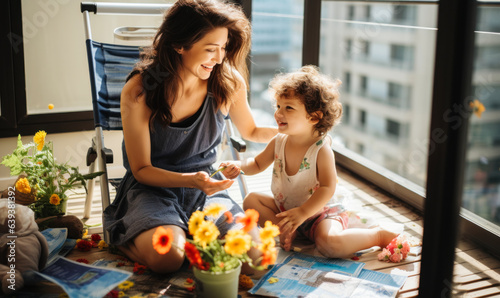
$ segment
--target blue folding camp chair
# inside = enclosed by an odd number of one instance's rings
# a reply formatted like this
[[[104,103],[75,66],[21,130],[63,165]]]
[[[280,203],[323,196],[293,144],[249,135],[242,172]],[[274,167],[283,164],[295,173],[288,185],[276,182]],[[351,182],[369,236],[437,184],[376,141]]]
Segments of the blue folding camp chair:
[[[103,211],[110,203],[110,193],[108,185],[118,186],[120,179],[109,179],[106,164],[113,162],[113,152],[104,145],[103,130],[122,130],[122,125],[120,111],[120,94],[125,83],[125,79],[139,60],[140,46],[131,46],[102,43],[92,40],[90,23],[89,12],[113,14],[161,14],[172,5],[170,4],[142,4],[120,3],[91,3],[81,2],[81,8],[84,18],[84,25],[86,33],[86,43],[91,87],[94,119],[95,135],[92,140],[92,144],[87,153],[87,166],[89,166],[89,172],[101,171],[105,172],[100,178],[101,198]],[[245,152],[246,144],[239,138],[235,136],[229,119],[226,119],[225,142],[231,150],[233,159],[240,159],[239,152]],[[91,180],[87,184],[88,192],[85,203],[83,220],[89,219],[95,181]],[[247,187],[244,179],[240,174],[238,182],[243,199],[247,193]],[[108,241],[108,234],[104,231],[105,240]]]

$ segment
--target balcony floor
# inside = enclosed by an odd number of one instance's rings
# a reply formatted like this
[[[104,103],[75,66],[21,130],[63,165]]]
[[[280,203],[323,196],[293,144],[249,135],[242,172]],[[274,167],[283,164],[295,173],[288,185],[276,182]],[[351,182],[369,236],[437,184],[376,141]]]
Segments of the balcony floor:
[[[453,292],[456,297],[500,297],[500,260],[486,252],[467,240],[463,239],[459,242],[456,252]],[[339,184],[352,193],[353,200],[359,203],[365,208],[373,211],[378,221],[382,223],[396,223],[403,224],[405,232],[421,240],[423,233],[423,219],[422,214],[393,197],[385,193],[377,187],[359,178],[355,175],[339,167]],[[389,263],[378,261],[377,257],[378,251],[360,256],[359,261],[366,264],[364,268],[377,271],[408,276],[405,284],[399,292],[398,297],[414,297],[418,296],[418,290],[421,256],[410,256],[404,261],[400,263]],[[246,177],[248,188],[253,191],[258,192],[270,193],[270,170],[258,175]],[[84,257],[90,261],[114,256],[106,252],[98,251],[89,253],[73,250],[67,257],[71,259],[76,259]],[[101,223],[101,210],[99,192],[99,187],[96,187],[91,217],[86,223],[90,225]],[[74,194],[68,205],[68,213],[81,217],[83,213],[81,206],[84,199],[84,192]],[[231,196],[238,202],[243,202],[236,183],[230,189]],[[310,245],[305,245],[303,252],[318,255],[320,254]],[[90,233],[102,233],[102,227],[92,227]],[[251,297],[245,292],[239,292],[244,297]]]

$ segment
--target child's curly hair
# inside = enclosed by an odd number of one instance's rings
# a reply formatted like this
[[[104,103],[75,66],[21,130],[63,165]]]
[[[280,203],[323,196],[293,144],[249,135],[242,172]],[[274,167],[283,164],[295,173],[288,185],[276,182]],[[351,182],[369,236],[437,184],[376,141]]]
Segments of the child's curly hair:
[[[317,66],[307,65],[294,72],[281,74],[276,75],[271,81],[269,85],[275,99],[280,98],[297,98],[301,100],[305,107],[307,113],[313,118],[317,118],[315,112],[321,111],[322,116],[314,128],[321,135],[325,134],[335,125],[339,123],[342,115],[342,105],[339,101],[339,94],[338,87],[342,84],[340,80],[331,78],[319,72]]]

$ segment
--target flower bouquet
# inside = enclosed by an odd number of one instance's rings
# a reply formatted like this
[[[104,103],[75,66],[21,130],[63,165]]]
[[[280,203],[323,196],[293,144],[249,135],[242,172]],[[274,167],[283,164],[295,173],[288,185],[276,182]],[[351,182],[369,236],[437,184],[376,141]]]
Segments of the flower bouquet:
[[[40,131],[35,134],[32,142],[25,144],[22,143],[20,134],[18,137],[17,146],[13,153],[3,157],[2,164],[10,168],[10,175],[15,176],[21,175],[15,183],[16,198],[28,198],[32,199],[22,201],[33,210],[36,218],[41,218],[56,215],[64,214],[64,208],[66,199],[66,192],[75,186],[81,185],[86,189],[86,180],[100,176],[104,172],[98,172],[85,175],[80,174],[78,168],[70,166],[66,163],[62,164],[57,163],[53,154],[53,146],[52,142],[45,143],[46,131]]]
[[[405,234],[402,234],[392,240],[382,252],[378,254],[378,259],[381,261],[392,262],[396,263],[406,259],[408,254],[410,250],[410,244]]]
[[[231,223],[233,219],[231,212],[224,210],[224,206],[217,204],[208,205],[203,211],[195,211],[191,216],[188,225],[189,233],[193,239],[187,239],[183,249],[190,263],[194,268],[197,281],[196,287],[204,286],[204,295],[212,291],[206,281],[200,281],[197,273],[201,271],[214,276],[236,271],[236,287],[234,291],[237,291],[237,284],[241,263],[247,263],[254,269],[262,270],[275,263],[277,255],[276,244],[274,238],[279,235],[279,228],[268,220],[259,232],[260,243],[254,242],[248,232],[257,226],[259,216],[258,212],[252,209],[246,210],[245,215],[236,219],[236,223],[241,223],[244,227],[238,230],[234,229],[228,231],[224,238],[219,238],[220,233],[214,222],[218,215],[223,212],[227,222]],[[173,234],[169,228],[158,227],[153,236],[153,246],[159,254],[165,254],[172,248]],[[257,249],[263,254],[254,262],[247,254],[252,247]],[[220,286],[216,291],[215,295],[221,295]],[[233,277],[224,277],[228,279]]]

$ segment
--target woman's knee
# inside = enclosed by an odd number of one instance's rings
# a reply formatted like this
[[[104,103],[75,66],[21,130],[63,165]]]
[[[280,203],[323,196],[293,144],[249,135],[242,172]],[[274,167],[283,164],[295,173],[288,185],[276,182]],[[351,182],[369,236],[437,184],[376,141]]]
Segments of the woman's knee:
[[[179,254],[172,251],[164,255],[162,255],[155,253],[150,254],[145,258],[147,267],[154,272],[159,273],[171,273],[179,270],[182,266],[185,258],[183,253]]]
[[[165,254],[160,254],[154,249],[152,241],[153,235],[156,230],[156,228],[146,231],[139,235],[134,240],[134,246],[130,249],[137,255],[141,256],[143,261],[148,268],[157,273],[168,273],[176,271],[180,269],[184,261],[184,253],[181,248],[183,248],[186,240],[185,232],[179,227],[175,226],[163,226],[172,230],[173,234],[172,246],[169,252]]]

